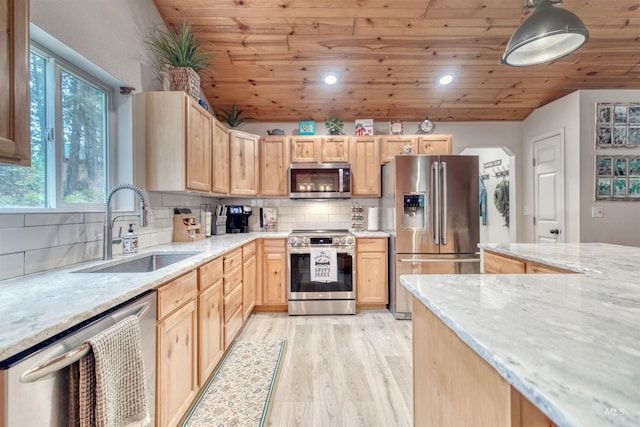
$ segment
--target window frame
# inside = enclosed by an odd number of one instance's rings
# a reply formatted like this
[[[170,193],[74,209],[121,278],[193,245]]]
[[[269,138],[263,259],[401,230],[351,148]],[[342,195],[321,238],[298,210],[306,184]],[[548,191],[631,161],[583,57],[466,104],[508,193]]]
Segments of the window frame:
[[[44,144],[45,148],[45,206],[39,207],[6,208],[0,207],[0,213],[33,212],[97,212],[104,210],[104,199],[94,203],[73,203],[65,202],[62,195],[63,175],[64,141],[62,121],[62,92],[61,81],[62,71],[105,93],[104,130],[105,140],[102,154],[104,158],[103,185],[105,194],[109,187],[110,167],[110,156],[114,151],[112,147],[114,143],[116,116],[114,106],[114,88],[101,79],[31,39],[30,44],[29,57],[32,52],[42,57],[46,61],[45,71],[47,75],[45,79],[47,101],[45,116],[46,139]],[[53,138],[50,137],[53,130]]]

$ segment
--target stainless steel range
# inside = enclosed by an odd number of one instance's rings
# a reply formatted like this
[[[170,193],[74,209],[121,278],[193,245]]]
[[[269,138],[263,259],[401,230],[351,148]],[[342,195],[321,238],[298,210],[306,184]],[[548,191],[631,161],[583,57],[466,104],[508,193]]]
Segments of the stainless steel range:
[[[290,315],[351,314],[355,314],[355,237],[347,230],[294,230],[290,235],[288,241],[288,265],[289,269],[288,286],[288,311]]]

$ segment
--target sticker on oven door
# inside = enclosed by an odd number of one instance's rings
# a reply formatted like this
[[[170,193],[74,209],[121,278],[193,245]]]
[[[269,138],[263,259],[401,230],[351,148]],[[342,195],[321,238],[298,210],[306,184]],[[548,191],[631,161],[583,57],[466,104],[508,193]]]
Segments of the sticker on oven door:
[[[311,248],[310,253],[310,277],[311,281],[320,282],[337,282],[337,252],[335,248]]]

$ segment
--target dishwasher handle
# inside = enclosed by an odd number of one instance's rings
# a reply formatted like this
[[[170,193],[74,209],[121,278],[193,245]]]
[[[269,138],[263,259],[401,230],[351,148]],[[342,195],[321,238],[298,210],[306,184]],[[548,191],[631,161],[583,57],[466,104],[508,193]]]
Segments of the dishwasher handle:
[[[69,366],[78,361],[91,352],[91,345],[85,341],[84,343],[70,351],[49,360],[27,371],[20,377],[19,381],[22,383],[28,383],[36,381],[45,376]],[[139,318],[145,314],[149,308],[150,302],[145,303],[134,307],[134,311],[129,314],[125,315],[126,318],[129,315],[134,315]]]

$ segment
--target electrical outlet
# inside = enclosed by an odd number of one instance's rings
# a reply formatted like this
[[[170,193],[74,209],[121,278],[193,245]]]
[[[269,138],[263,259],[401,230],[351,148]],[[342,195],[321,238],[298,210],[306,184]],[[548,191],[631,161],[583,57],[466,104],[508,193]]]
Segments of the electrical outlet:
[[[604,208],[600,206],[593,206],[592,209],[592,218],[602,218],[604,215]]]

